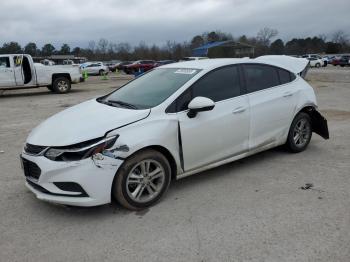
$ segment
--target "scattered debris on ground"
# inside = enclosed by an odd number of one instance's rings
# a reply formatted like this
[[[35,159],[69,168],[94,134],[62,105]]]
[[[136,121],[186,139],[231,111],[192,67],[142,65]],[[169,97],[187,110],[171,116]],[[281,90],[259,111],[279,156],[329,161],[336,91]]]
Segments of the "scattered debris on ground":
[[[306,183],[304,186],[300,187],[300,189],[305,190],[311,189],[315,186],[311,183]]]

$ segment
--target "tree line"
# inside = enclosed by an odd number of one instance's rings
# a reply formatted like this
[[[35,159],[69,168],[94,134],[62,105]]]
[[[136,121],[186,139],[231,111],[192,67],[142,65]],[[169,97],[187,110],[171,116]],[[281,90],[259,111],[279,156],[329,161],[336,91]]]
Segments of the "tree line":
[[[137,46],[132,46],[126,42],[115,43],[103,38],[98,41],[90,41],[87,48],[76,47],[72,48],[67,44],[63,44],[60,49],[56,49],[50,42],[39,48],[35,42],[30,42],[23,47],[17,42],[10,42],[4,43],[0,49],[0,54],[19,53],[25,53],[34,56],[40,56],[47,57],[53,55],[72,55],[82,57],[86,57],[90,60],[131,60],[144,59],[163,60],[167,59],[178,60],[184,57],[191,55],[192,49],[212,42],[230,40],[251,45],[255,47],[255,56],[270,54],[300,55],[310,53],[325,53],[329,54],[346,53],[350,52],[350,43],[347,35],[342,31],[337,31],[329,36],[324,35],[302,38],[294,38],[286,42],[279,38],[277,40],[278,31],[274,29],[265,27],[259,30],[256,36],[250,37],[243,35],[234,38],[232,34],[219,31],[205,32],[195,36],[189,41],[182,42],[168,41],[163,46],[153,45],[148,45],[142,41]]]

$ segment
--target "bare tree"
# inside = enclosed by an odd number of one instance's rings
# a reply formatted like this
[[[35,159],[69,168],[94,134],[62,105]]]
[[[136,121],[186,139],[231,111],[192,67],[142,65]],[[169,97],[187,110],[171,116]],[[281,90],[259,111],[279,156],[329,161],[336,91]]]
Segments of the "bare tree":
[[[257,39],[261,44],[265,46],[269,46],[271,39],[278,35],[278,31],[275,29],[270,28],[266,27],[261,29],[260,29],[258,33],[257,34]]]
[[[328,38],[326,34],[319,34],[318,37],[319,38],[324,42],[327,42],[327,38]]]
[[[98,43],[98,49],[100,53],[105,54],[107,53],[108,42],[109,41],[103,38],[101,38]]]
[[[96,45],[95,41],[89,41],[88,45],[88,49],[94,52],[95,50]]]
[[[332,42],[337,43],[343,45],[345,45],[348,41],[348,36],[344,31],[340,30],[339,30],[335,32],[334,32],[332,36]]]

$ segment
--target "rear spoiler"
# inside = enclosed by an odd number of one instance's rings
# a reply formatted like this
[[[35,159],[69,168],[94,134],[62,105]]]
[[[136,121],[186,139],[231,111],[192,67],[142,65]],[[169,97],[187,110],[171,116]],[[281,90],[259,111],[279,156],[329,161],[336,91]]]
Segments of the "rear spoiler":
[[[303,78],[305,78],[309,68],[309,60],[308,60],[304,58],[299,58],[290,56],[282,55],[264,55],[266,56],[261,56],[254,59],[255,60],[259,62],[265,63],[277,66],[299,75]]]

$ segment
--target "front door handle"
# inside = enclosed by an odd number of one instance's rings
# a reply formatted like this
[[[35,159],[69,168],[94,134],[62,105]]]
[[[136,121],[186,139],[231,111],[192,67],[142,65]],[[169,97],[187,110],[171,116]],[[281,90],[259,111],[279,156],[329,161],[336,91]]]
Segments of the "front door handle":
[[[238,107],[233,110],[233,114],[243,113],[246,109],[245,107]]]

